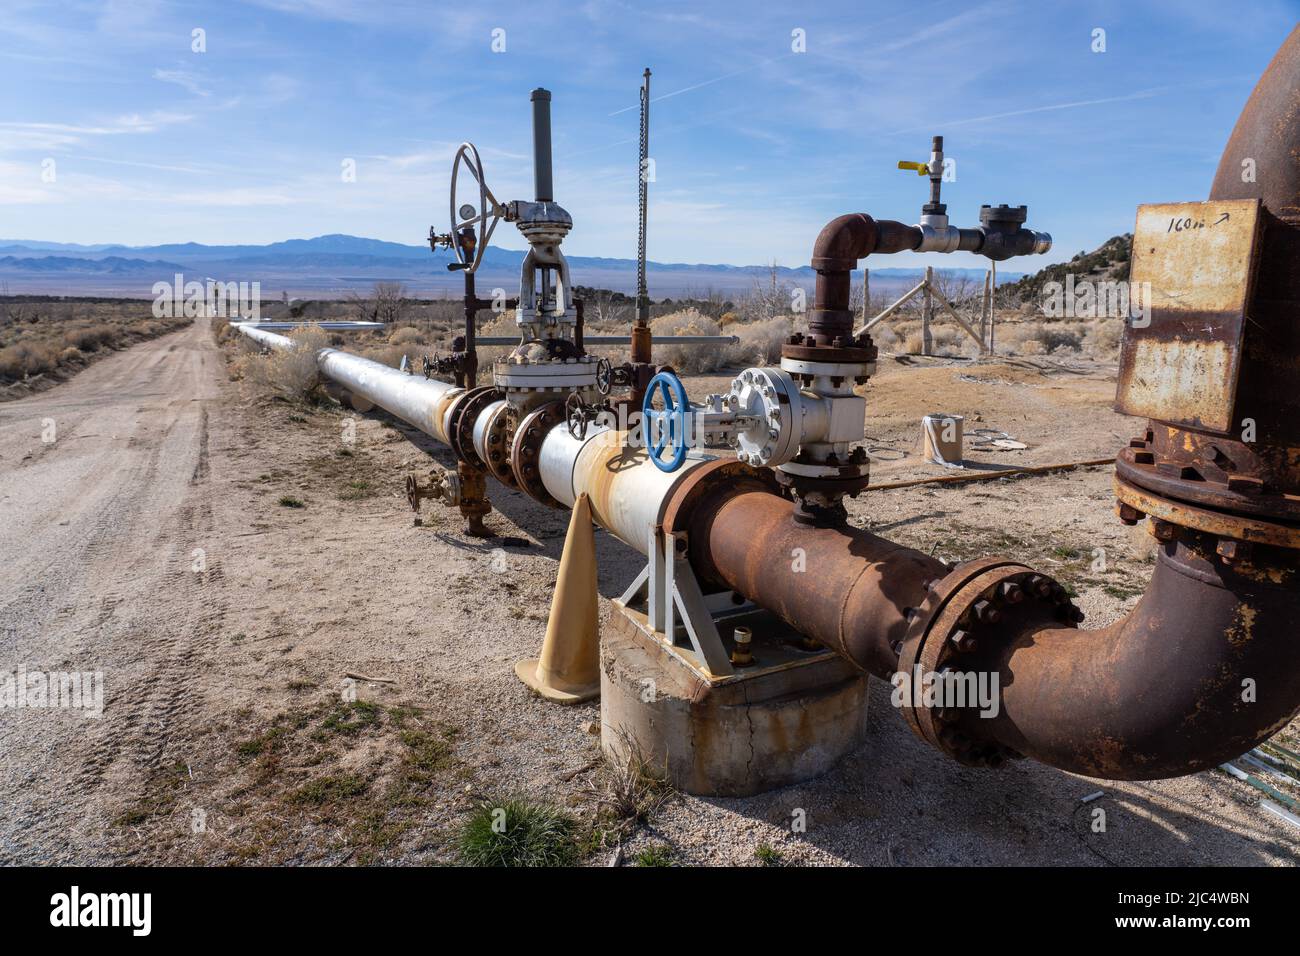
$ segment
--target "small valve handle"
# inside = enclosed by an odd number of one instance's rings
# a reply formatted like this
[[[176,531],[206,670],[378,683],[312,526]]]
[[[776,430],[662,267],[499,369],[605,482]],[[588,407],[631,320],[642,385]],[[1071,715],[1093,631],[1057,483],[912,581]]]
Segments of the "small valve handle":
[[[898,161],[897,165],[899,169],[908,170],[915,170],[919,176],[926,176],[930,174],[929,166],[925,163],[902,161]]]
[[[651,461],[660,471],[673,472],[680,468],[687,457],[688,419],[690,404],[684,386],[678,376],[669,371],[661,371],[652,378],[648,385],[642,405],[642,436]],[[652,405],[656,396],[660,397],[664,407],[658,410]],[[672,452],[667,459],[663,457],[665,450]]]

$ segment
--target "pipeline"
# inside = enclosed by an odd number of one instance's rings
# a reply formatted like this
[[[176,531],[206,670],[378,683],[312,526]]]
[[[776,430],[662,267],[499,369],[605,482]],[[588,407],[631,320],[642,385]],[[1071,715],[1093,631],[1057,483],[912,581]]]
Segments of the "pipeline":
[[[576,436],[552,403],[525,409],[506,448],[497,434],[509,409],[494,389],[466,389],[419,379],[332,348],[317,353],[322,374],[451,446],[466,467],[485,470],[549,506],[570,507],[586,492],[597,523],[643,554],[651,528],[673,533],[700,579],[754,601],[864,671],[903,688],[927,675],[996,677],[996,707],[932,706],[918,695],[903,694],[902,714],[918,737],[965,765],[993,767],[1023,756],[1075,773],[1112,779],[1151,779],[1198,772],[1248,751],[1286,724],[1300,707],[1300,645],[1290,633],[1300,595],[1300,395],[1294,369],[1300,333],[1300,112],[1292,108],[1300,80],[1300,35],[1295,31],[1264,74],[1226,147],[1211,197],[1261,199],[1264,221],[1258,280],[1249,308],[1253,329],[1241,349],[1241,400],[1260,421],[1256,443],[1155,418],[1117,459],[1118,517],[1129,525],[1148,517],[1160,550],[1148,590],[1125,619],[1097,631],[1079,630],[1082,614],[1060,582],[1015,559],[992,557],[953,566],[846,524],[838,499],[867,487],[865,464],[843,455],[839,432],[817,433],[820,457],[798,456],[772,467],[692,452],[678,471],[662,471],[622,432],[602,426]],[[781,400],[852,402],[851,378],[864,378],[876,358],[868,335],[853,336],[848,277],[862,257],[899,251],[971,249],[994,259],[1041,249],[1050,239],[1022,228],[1024,207],[984,207],[979,230],[947,228],[937,191],[918,227],[859,214],[837,217],[818,235],[811,260],[818,279],[808,332],[783,347],[783,362],[809,389]],[[243,333],[269,348],[291,348],[291,340],[245,325]],[[1258,163],[1260,183],[1240,180],[1242,157]],[[810,572],[799,573],[786,558],[801,548]]]

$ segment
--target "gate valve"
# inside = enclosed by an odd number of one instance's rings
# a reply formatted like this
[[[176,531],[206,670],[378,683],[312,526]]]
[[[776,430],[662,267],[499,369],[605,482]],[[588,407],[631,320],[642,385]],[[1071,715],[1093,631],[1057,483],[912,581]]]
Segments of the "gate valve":
[[[405,485],[408,501],[415,512],[419,513],[421,501],[425,499],[440,500],[445,505],[451,507],[459,506],[461,499],[461,483],[458,475],[445,469],[435,468],[429,472],[427,482],[422,482],[415,474],[407,474]]]
[[[686,459],[690,405],[683,382],[671,371],[661,371],[650,380],[642,405],[642,436],[650,459],[660,471],[673,472],[680,468]],[[662,402],[663,408],[656,408],[653,403],[657,397]],[[671,453],[668,458],[663,457],[666,450]]]

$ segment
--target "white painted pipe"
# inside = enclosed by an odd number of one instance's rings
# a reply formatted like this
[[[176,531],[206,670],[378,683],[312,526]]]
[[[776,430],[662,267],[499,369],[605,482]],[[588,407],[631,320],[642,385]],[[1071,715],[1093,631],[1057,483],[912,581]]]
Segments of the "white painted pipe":
[[[580,493],[588,493],[595,521],[640,553],[646,552],[649,528],[659,525],[673,490],[694,468],[717,457],[692,450],[681,467],[673,472],[663,472],[653,465],[643,447],[627,447],[626,434],[592,422],[583,440],[573,438],[562,421],[543,437],[538,467],[543,486],[560,503],[571,508]],[[447,410],[464,389],[442,382],[416,377],[337,349],[324,348],[316,356],[323,375],[447,444]],[[482,408],[472,430],[475,449],[486,458],[485,429],[502,404],[499,400]],[[240,331],[260,344],[277,349],[291,349],[297,344],[291,339],[249,326],[236,324]]]
[[[383,364],[332,348],[322,348],[317,353],[317,363],[324,376],[377,405],[442,442],[447,443],[447,413],[453,400],[465,390],[445,382],[413,376]],[[294,340],[247,324],[233,323],[238,330],[259,344],[278,350],[288,350],[296,347]]]
[[[645,553],[649,528],[660,525],[672,492],[691,470],[717,457],[692,450],[678,470],[665,473],[653,465],[644,447],[628,447],[624,432],[593,427],[583,441],[577,441],[569,433],[566,425],[560,424],[543,438],[538,467],[544,486],[555,499],[571,508],[580,493],[588,494],[593,514],[599,524],[641,553]]]

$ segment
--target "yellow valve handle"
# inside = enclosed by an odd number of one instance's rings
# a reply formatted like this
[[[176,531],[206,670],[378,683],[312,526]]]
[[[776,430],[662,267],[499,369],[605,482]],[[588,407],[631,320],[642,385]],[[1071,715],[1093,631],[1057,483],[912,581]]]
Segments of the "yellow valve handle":
[[[899,169],[916,170],[919,176],[925,176],[929,174],[929,169],[927,164],[923,163],[903,161],[899,161],[897,165]]]

